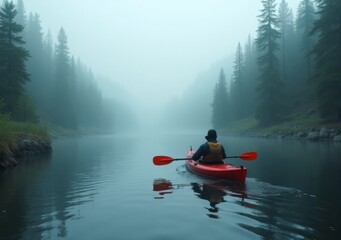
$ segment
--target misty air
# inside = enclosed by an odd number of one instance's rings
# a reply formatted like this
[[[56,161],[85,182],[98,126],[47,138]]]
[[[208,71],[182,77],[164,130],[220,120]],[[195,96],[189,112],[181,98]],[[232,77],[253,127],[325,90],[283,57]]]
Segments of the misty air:
[[[169,239],[173,240],[192,239],[338,239],[341,234],[340,214],[341,150],[341,0],[115,0],[0,0],[0,240],[15,239],[104,239]]]

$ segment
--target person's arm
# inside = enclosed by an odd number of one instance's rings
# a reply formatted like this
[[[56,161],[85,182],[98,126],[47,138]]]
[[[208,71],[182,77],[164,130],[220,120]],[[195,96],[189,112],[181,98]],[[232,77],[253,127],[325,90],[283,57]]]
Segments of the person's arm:
[[[204,145],[205,144],[201,145],[197,151],[193,154],[192,159],[196,161],[200,159],[204,154],[205,153],[204,149]]]

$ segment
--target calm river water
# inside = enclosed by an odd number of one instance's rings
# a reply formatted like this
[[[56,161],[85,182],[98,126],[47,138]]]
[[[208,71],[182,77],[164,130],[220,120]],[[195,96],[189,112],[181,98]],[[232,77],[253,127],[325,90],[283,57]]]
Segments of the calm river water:
[[[341,233],[341,143],[318,143],[290,140],[227,137],[218,137],[231,155],[237,155],[249,151],[257,151],[259,155],[257,161],[228,160],[232,164],[247,166],[248,173],[245,185],[230,182],[202,178],[188,172],[185,167],[184,162],[178,161],[165,166],[154,166],[151,159],[155,155],[168,155],[174,157],[183,157],[191,144],[195,150],[205,139],[203,134],[166,134],[158,136],[131,136],[127,135],[113,136],[92,136],[54,140],[52,155],[24,160],[14,169],[0,173],[0,239],[80,239],[84,240],[89,239],[146,239],[150,240],[183,239],[320,239],[340,239]]]

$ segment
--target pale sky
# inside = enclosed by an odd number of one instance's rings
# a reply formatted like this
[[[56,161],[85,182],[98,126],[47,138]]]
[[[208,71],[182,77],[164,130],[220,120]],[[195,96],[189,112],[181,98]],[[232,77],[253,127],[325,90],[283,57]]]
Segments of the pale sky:
[[[249,34],[254,37],[258,23],[257,16],[261,7],[261,0],[96,0],[24,0],[27,16],[30,11],[40,14],[44,33],[50,28],[55,40],[60,27],[64,28],[68,37],[70,50],[74,56],[78,57],[96,73],[107,77],[122,84],[131,94],[141,101],[147,99],[151,102],[163,101],[173,96],[178,96],[195,80],[196,76],[224,57],[235,53],[238,42],[245,43]],[[286,0],[295,13],[300,0]]]

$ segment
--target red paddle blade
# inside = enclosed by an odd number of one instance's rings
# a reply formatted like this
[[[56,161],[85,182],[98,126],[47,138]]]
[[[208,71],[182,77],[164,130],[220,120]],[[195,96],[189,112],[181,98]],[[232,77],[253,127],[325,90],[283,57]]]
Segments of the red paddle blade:
[[[256,160],[258,156],[257,152],[247,152],[242,154],[239,156],[239,157],[244,160],[253,161],[251,160]]]
[[[172,161],[173,163],[173,158],[172,158],[168,156],[155,156],[153,159],[154,166],[155,165],[166,165],[171,163]]]

